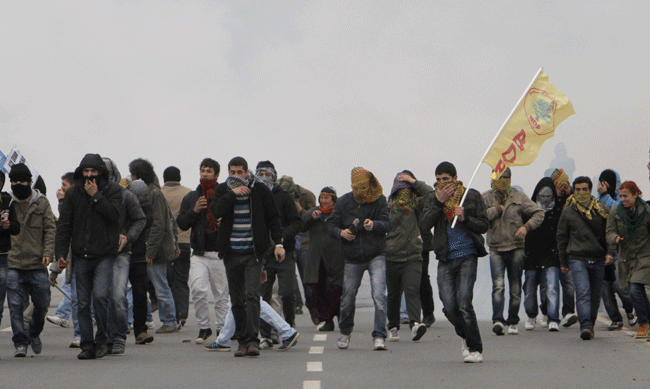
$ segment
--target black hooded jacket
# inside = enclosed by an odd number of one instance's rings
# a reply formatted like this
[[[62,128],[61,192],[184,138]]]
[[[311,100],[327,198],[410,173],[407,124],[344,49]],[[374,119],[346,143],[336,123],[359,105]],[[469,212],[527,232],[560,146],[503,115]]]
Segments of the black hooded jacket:
[[[86,154],[74,174],[75,185],[66,193],[61,210],[57,232],[55,248],[56,258],[66,258],[70,247],[75,257],[88,258],[94,258],[109,255],[116,255],[119,247],[119,231],[120,213],[122,201],[122,189],[118,184],[109,181],[109,172],[104,162],[99,154]],[[83,169],[91,167],[100,171],[100,176],[97,180],[98,190],[92,197],[88,195],[84,187]]]
[[[536,203],[539,192],[545,187],[551,188],[555,205],[551,210],[545,212],[545,216],[541,225],[527,234],[525,240],[525,248],[526,258],[524,264],[524,270],[536,270],[541,268],[554,267],[559,267],[560,263],[556,239],[558,222],[563,209],[564,202],[559,200],[553,180],[549,177],[545,177],[539,181],[534,190],[531,200]]]
[[[12,198],[10,194],[6,192],[0,192],[0,211],[4,214],[8,211],[8,218],[10,222],[10,226],[7,230],[0,228],[0,253],[8,253],[11,247],[11,242],[10,235],[18,235],[20,232],[20,225],[15,211],[13,207],[9,208]],[[0,191],[3,189],[5,181],[5,174],[0,171]]]

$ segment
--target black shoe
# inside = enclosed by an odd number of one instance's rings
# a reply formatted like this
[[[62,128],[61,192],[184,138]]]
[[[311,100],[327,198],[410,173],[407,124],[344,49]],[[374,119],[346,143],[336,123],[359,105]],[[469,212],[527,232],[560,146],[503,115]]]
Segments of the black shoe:
[[[97,359],[102,358],[108,354],[108,348],[106,344],[95,345],[95,358]]]
[[[195,341],[196,344],[203,344],[212,334],[212,330],[209,328],[205,329],[200,329],[199,334]]]
[[[609,327],[606,328],[610,331],[612,331],[621,330],[623,326],[623,322],[621,321],[613,321]]]
[[[427,328],[431,327],[431,325],[435,323],[436,320],[434,315],[432,312],[430,315],[426,315],[423,319],[423,322]]]
[[[82,350],[77,356],[78,359],[80,360],[84,360],[95,359],[95,355],[92,351],[88,350]]]
[[[592,338],[591,328],[583,328],[585,329],[581,330],[580,337],[581,339],[586,340],[591,340]]]
[[[283,345],[278,348],[278,351],[286,351],[293,347],[296,344],[299,337],[300,336],[298,332],[295,332],[291,337],[283,341]]]
[[[295,314],[297,315],[301,315],[303,314],[303,310],[302,307],[296,307]]]
[[[247,347],[243,345],[239,345],[238,349],[234,354],[235,357],[242,357],[246,356],[247,351]]]
[[[252,343],[247,347],[246,356],[253,357],[259,357],[260,353],[260,350],[258,345],[254,343]]]
[[[309,309],[312,322],[314,325],[318,325],[320,322],[317,317],[316,317],[313,309]]]
[[[334,331],[335,328],[333,320],[327,320],[319,329],[319,331],[325,332],[329,332]]]
[[[280,339],[278,334],[275,330],[273,330],[270,337],[273,344],[280,344]]]

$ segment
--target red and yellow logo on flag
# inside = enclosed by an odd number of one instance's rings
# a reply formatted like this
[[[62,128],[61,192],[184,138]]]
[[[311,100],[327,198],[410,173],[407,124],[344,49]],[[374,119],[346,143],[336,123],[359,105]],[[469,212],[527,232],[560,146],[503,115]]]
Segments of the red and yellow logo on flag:
[[[523,166],[531,164],[536,158],[544,141],[552,137],[557,126],[568,117],[575,113],[569,99],[563,94],[550,82],[548,76],[542,71],[526,94],[524,99],[515,110],[511,118],[506,124],[492,147],[483,161],[492,167],[494,171],[491,178],[498,178],[508,166]]]

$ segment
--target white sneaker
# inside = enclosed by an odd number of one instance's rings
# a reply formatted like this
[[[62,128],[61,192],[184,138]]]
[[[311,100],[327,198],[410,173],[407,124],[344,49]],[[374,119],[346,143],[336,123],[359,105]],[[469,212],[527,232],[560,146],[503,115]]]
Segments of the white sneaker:
[[[374,339],[374,350],[381,351],[387,350],[387,347],[386,347],[384,338],[378,337]]]
[[[548,327],[548,316],[546,315],[544,315],[540,321],[540,323],[541,327],[546,328]]]
[[[46,320],[51,323],[59,326],[64,328],[68,328],[69,327],[69,323],[67,319],[64,319],[57,316],[48,316],[47,315]]]
[[[516,325],[508,325],[508,328],[507,333],[511,335],[517,335],[519,334],[518,330],[518,326]]]
[[[567,328],[578,322],[578,318],[576,314],[574,313],[570,313],[566,315],[565,315],[561,321],[560,320],[560,325]]]
[[[462,347],[461,345],[462,350],[462,354],[463,358],[465,358],[470,355],[470,352],[465,339],[462,339]]]
[[[470,353],[465,357],[464,358],[464,362],[467,363],[479,363],[483,362],[483,357],[481,352],[476,351]]]
[[[414,325],[412,328],[412,341],[419,341],[426,332],[427,330],[425,324],[421,323],[414,323]]]
[[[391,342],[395,342],[399,341],[399,332],[397,328],[398,327],[394,327],[390,329],[389,328],[388,337],[388,341]]]
[[[80,338],[74,338],[71,342],[69,346],[71,348],[80,348]]]
[[[344,335],[342,333],[337,342],[337,345],[339,349],[347,349],[349,345],[351,337],[351,335]]]
[[[525,323],[525,330],[529,331],[534,330],[534,329],[536,325],[536,318],[528,318]]]
[[[550,322],[549,325],[549,331],[554,332],[560,331],[559,330],[559,326],[557,322]]]
[[[145,323],[147,328],[149,329],[153,329],[155,326],[154,322],[152,321],[148,321]]]

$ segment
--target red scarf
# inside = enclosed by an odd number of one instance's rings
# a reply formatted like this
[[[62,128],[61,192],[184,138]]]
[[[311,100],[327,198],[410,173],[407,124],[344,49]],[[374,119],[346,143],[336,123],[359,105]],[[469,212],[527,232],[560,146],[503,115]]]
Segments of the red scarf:
[[[202,190],[203,196],[205,196],[207,201],[207,205],[206,214],[208,224],[207,228],[207,232],[214,232],[218,231],[218,226],[216,220],[212,214],[210,209],[211,201],[214,195],[215,189],[217,185],[217,179],[212,180],[200,179],[200,185]]]
[[[333,210],[334,206],[326,207],[321,206],[323,205],[319,205],[319,210],[324,214],[330,214]]]

